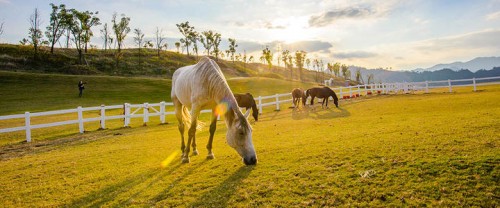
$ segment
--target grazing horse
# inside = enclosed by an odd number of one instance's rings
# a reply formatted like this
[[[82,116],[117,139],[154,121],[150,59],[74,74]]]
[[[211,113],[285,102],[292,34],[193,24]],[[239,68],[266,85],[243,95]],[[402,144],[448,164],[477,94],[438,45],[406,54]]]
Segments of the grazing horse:
[[[178,122],[178,126],[181,137],[182,163],[190,163],[189,154],[191,144],[193,149],[193,156],[198,154],[196,147],[195,135],[197,127],[197,119],[202,109],[212,109],[212,115],[210,127],[210,134],[207,146],[208,152],[207,159],[213,159],[212,144],[218,115],[224,114],[227,128],[226,138],[228,145],[235,149],[242,158],[245,165],[255,165],[257,162],[257,158],[252,141],[252,129],[250,124],[239,108],[235,99],[227,83],[225,78],[216,62],[207,57],[203,57],[196,65],[185,66],[175,71],[173,75],[171,96],[175,108],[175,112]],[[187,145],[184,142],[184,126],[189,127]],[[190,112],[188,110],[189,106]]]
[[[292,90],[291,95],[292,93],[293,103],[294,107],[297,108],[299,104],[299,102],[302,98],[302,103],[305,107],[307,98],[304,92],[301,88],[296,88]]]
[[[249,109],[252,108],[252,115],[256,122],[257,120],[258,122],[258,110],[254,97],[249,93],[245,93],[247,94],[234,94],[234,96],[236,100],[239,107],[247,108],[246,109],[245,117],[247,117],[249,114]]]
[[[316,87],[306,90],[306,97],[311,96],[311,107],[314,103],[314,97],[323,98],[322,105],[322,109],[325,104],[325,100],[326,102],[326,106],[328,109],[328,99],[330,96],[332,97],[337,108],[338,108],[338,98],[333,90],[328,87]]]

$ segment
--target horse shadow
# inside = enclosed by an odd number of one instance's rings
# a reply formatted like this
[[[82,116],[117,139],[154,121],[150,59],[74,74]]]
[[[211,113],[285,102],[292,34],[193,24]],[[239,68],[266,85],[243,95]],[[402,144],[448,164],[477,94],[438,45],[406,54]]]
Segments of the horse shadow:
[[[350,112],[345,109],[341,107],[337,108],[333,107],[334,108],[329,108],[323,109],[318,107],[314,108],[307,107],[302,109],[292,111],[292,119],[297,120],[308,119],[312,118],[315,119],[329,119],[336,118],[347,117],[351,115]]]
[[[228,203],[231,198],[236,192],[238,188],[241,184],[241,181],[248,177],[254,168],[254,166],[244,166],[241,167],[229,177],[221,183],[216,187],[212,189],[207,191],[195,201],[188,206],[191,207],[229,207]]]

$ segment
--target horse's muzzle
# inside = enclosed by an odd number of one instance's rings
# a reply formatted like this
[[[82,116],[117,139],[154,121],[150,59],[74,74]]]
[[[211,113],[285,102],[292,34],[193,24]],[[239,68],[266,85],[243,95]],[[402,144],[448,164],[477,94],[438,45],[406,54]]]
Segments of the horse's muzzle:
[[[257,158],[254,156],[247,158],[243,158],[243,163],[244,161],[245,165],[256,165],[257,161]]]

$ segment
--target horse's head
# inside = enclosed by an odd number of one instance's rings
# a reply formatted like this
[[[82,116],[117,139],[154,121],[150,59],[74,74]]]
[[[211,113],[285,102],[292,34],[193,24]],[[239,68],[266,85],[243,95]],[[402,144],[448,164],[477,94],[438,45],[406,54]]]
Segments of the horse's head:
[[[228,127],[226,137],[228,145],[235,149],[238,153],[243,159],[243,162],[247,165],[255,165],[257,162],[257,158],[255,150],[252,141],[252,129],[246,117],[238,109],[231,108],[226,114],[226,123]]]
[[[335,104],[337,108],[339,107],[338,102],[339,99],[338,98],[335,93],[336,92],[331,91],[333,92],[332,97],[334,101],[334,105]]]

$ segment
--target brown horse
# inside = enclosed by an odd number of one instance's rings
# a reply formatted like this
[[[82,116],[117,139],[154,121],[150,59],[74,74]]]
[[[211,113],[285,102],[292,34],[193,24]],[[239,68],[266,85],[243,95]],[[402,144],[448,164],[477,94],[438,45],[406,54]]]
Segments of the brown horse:
[[[303,107],[304,105],[305,107],[307,98],[304,92],[301,88],[296,88],[292,90],[291,95],[292,93],[293,103],[294,107],[297,108],[299,104],[299,102],[302,98]]]
[[[328,87],[316,87],[306,90],[306,98],[309,96],[311,96],[311,107],[314,103],[314,97],[323,98],[322,105],[322,109],[325,104],[325,100],[326,102],[326,106],[328,109],[328,99],[330,96],[332,97],[337,108],[338,108],[338,98],[333,90]]]
[[[239,107],[247,108],[246,109],[247,113],[244,113],[247,115],[248,113],[250,108],[252,108],[252,115],[256,122],[257,120],[258,122],[258,110],[254,97],[249,93],[245,93],[247,94],[234,94],[234,96],[236,100]]]

